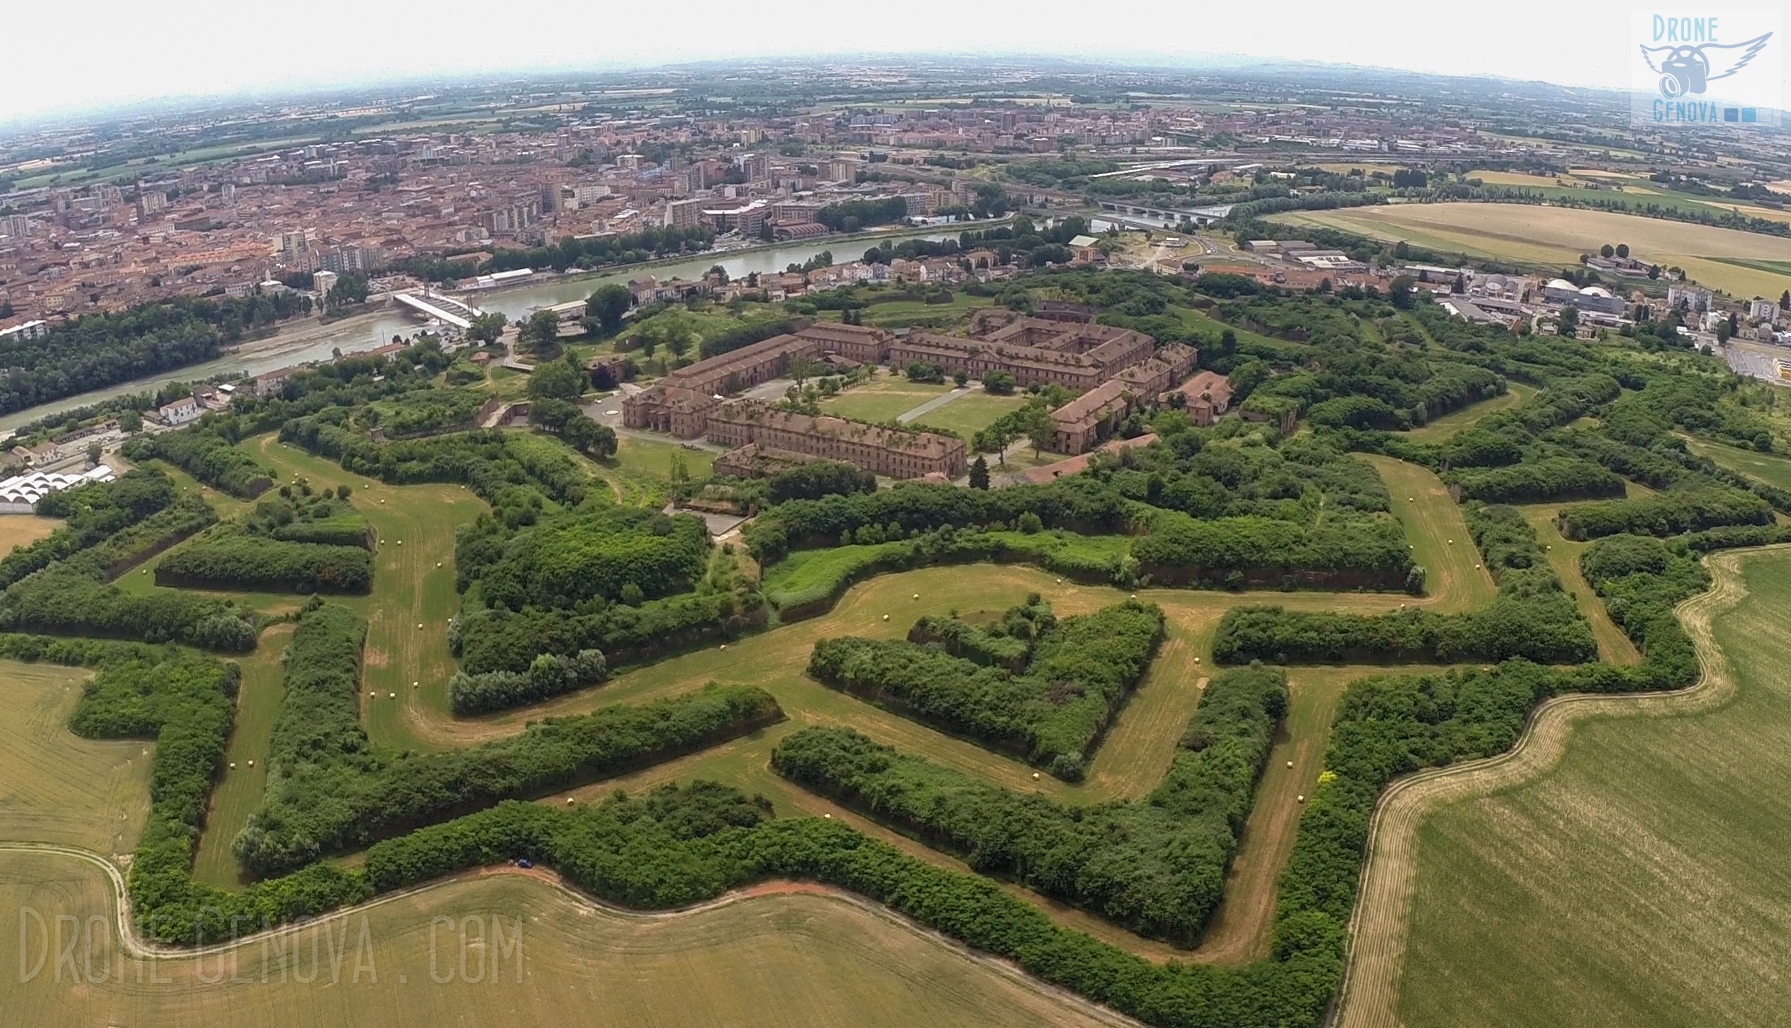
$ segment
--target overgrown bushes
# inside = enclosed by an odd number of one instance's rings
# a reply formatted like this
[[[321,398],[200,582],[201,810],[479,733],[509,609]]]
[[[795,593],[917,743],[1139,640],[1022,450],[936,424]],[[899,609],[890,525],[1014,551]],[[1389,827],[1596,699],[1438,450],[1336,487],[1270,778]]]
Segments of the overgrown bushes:
[[[1156,584],[1225,583],[1233,586],[1295,583],[1304,585],[1367,586],[1388,589],[1407,589],[1414,564],[1399,524],[1390,518],[1356,519],[1310,527],[1290,521],[1260,517],[1240,517],[1205,521],[1166,511],[1155,518],[1151,532],[1135,540],[1131,551],[1143,574]]]
[[[1566,538],[1578,540],[1592,539],[1624,533],[1662,536],[1732,525],[1770,525],[1774,517],[1769,502],[1750,493],[1722,487],[1674,489],[1647,497],[1568,506],[1560,512],[1561,529]]]
[[[815,646],[807,671],[820,681],[954,733],[970,736],[998,749],[1015,754],[1065,780],[1077,781],[1085,774],[1085,758],[1120,704],[1143,677],[1164,634],[1162,611],[1155,606],[1131,601],[1087,615],[1062,619],[1040,631],[1024,673],[1016,673],[911,642],[847,637],[824,640]]]
[[[594,597],[609,601],[660,597],[686,591],[704,572],[709,549],[708,533],[701,519],[689,516],[669,517],[656,511],[635,508],[605,507],[563,515],[529,529],[489,550],[489,561],[475,561],[464,534],[456,550],[460,577],[481,582],[481,597],[487,605],[516,611],[528,606],[572,608]]]
[[[238,498],[254,499],[273,485],[271,475],[249,454],[235,447],[235,439],[227,436],[216,426],[208,422],[175,431],[140,435],[129,440],[124,447],[125,455],[137,461],[159,458],[184,470],[200,481]]]
[[[1222,895],[1225,875],[1287,698],[1285,674],[1260,667],[1225,672],[1208,686],[1164,780],[1145,800],[1071,809],[1034,794],[1018,794],[876,743],[847,728],[810,728],[785,739],[773,753],[773,767],[781,775],[964,858],[977,871],[1009,877],[1146,936],[1194,946]]]
[[[547,653],[540,654],[531,662],[526,672],[492,671],[476,674],[459,671],[450,681],[449,692],[451,709],[457,715],[465,716],[527,705],[576,689],[603,681],[608,676],[604,655],[598,650],[586,649],[566,658]]]
[[[1451,471],[1444,475],[1445,482],[1453,487],[1461,499],[1505,504],[1587,499],[1623,496],[1625,487],[1621,477],[1596,463],[1569,457],[1548,457],[1508,466]]]
[[[173,482],[157,470],[134,469],[112,482],[90,484],[47,494],[35,505],[38,516],[64,518],[66,523],[48,536],[0,557],[0,589],[11,585],[29,574],[102,543],[113,536],[157,514],[175,502],[176,495]]]
[[[302,614],[285,665],[286,692],[270,746],[267,797],[233,845],[245,869],[263,875],[299,869],[325,855],[459,815],[512,797],[531,798],[697,749],[759,728],[783,716],[770,695],[753,687],[714,688],[642,706],[607,707],[583,716],[547,720],[530,725],[522,734],[461,751],[391,756],[374,750],[358,720],[359,651],[365,623],[344,608],[321,603]]]
[[[155,569],[156,584],[204,588],[311,593],[365,593],[371,590],[373,570],[372,553],[359,546],[284,541],[256,536],[226,527],[188,544],[162,560]]]

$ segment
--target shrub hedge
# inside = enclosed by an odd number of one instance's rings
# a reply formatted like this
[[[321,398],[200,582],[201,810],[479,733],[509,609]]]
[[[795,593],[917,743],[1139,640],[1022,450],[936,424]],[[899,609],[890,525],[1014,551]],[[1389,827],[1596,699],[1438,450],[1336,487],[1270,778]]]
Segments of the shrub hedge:
[[[817,680],[933,725],[1017,755],[1067,781],[1081,780],[1085,759],[1117,709],[1143,677],[1165,632],[1162,610],[1154,605],[1129,601],[1091,614],[1062,619],[1041,631],[1023,673],[1015,673],[910,642],[844,637],[817,642],[807,669]]]
[[[1774,511],[1767,501],[1748,492],[1724,487],[1674,489],[1645,497],[1568,506],[1560,512],[1561,531],[1568,539],[1585,540],[1624,533],[1663,536],[1733,525],[1771,525]]]
[[[365,593],[371,590],[373,570],[372,554],[361,546],[282,541],[231,530],[217,530],[166,556],[154,569],[157,585],[309,593]]]
[[[1287,699],[1285,673],[1255,667],[1226,672],[1207,686],[1166,777],[1145,800],[1071,809],[1034,794],[1015,793],[876,743],[847,728],[809,728],[782,741],[771,761],[779,774],[960,857],[978,871],[1008,877],[1144,935],[1194,946],[1223,894],[1224,878]]]

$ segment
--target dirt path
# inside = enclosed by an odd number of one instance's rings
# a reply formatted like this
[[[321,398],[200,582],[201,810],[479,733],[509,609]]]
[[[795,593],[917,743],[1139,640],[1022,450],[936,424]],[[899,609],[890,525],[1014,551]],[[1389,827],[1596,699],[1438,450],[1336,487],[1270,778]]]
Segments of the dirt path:
[[[1706,559],[1715,579],[1712,590],[1684,601],[1676,611],[1697,651],[1704,675],[1696,685],[1678,692],[1631,695],[1573,695],[1554,698],[1540,705],[1514,749],[1494,757],[1419,773],[1395,782],[1381,797],[1373,817],[1358,898],[1350,927],[1350,955],[1338,1003],[1338,1028],[1394,1028],[1399,1025],[1398,1002],[1414,883],[1418,831],[1426,817],[1439,807],[1521,785],[1552,769],[1562,759],[1576,723],[1591,716],[1677,716],[1710,710],[1728,701],[1737,689],[1727,659],[1714,642],[1711,619],[1739,604],[1746,595],[1739,563],[1755,554],[1788,547],[1769,548],[1725,553]]]

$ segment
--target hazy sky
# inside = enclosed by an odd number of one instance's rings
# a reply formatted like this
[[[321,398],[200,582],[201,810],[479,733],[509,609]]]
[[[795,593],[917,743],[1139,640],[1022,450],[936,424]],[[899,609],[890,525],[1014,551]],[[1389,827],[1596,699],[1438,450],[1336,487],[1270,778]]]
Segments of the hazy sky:
[[[906,0],[893,4],[777,4],[688,0],[643,3],[614,0],[318,0],[254,5],[236,0],[177,0],[155,5],[88,4],[69,7],[40,1],[13,4],[2,29],[11,43],[0,63],[0,119],[128,99],[358,83],[372,80],[522,69],[604,68],[741,56],[878,52],[1025,52],[1077,57],[1231,54],[1402,68],[1433,73],[1498,75],[1575,85],[1626,86],[1630,4],[1580,0],[1502,0],[1473,4],[1132,0],[1008,2],[1004,0]]]

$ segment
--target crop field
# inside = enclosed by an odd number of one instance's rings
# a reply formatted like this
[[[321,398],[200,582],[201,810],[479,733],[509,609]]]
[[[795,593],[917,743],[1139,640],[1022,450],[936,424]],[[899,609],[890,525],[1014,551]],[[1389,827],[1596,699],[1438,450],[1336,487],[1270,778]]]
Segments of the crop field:
[[[90,741],[73,736],[65,726],[89,674],[84,670],[0,660],[0,721],[8,726],[5,745],[0,747],[0,840],[23,840],[77,846],[106,854],[129,853],[142,829],[148,809],[151,743],[139,741]]]
[[[0,555],[11,552],[14,548],[26,546],[50,535],[64,523],[60,519],[40,517],[32,515],[0,515]]]
[[[880,370],[872,381],[849,388],[836,396],[822,401],[821,406],[824,413],[871,422],[885,422],[950,391],[953,386],[911,382],[904,378]]]
[[[1527,263],[1570,267],[1577,264],[1579,255],[1608,242],[1627,242],[1638,258],[1666,265],[1680,265],[1697,281],[1741,297],[1776,295],[1784,288],[1782,276],[1722,262],[1723,258],[1778,261],[1791,259],[1791,238],[1600,211],[1515,204],[1444,203],[1395,205],[1276,216],[1291,223],[1321,225],[1382,239],[1402,239],[1431,248]]]
[[[1516,406],[1533,396],[1537,390],[1533,387],[1511,381],[1505,394],[1446,414],[1405,433],[1406,438],[1419,442],[1438,442],[1475,423],[1489,414]]]
[[[1413,1027],[1481,1025],[1757,1025],[1783,1023],[1782,969],[1791,953],[1791,869],[1781,857],[1791,841],[1791,798],[1782,785],[1791,772],[1791,680],[1784,660],[1791,643],[1791,552],[1776,550],[1719,556],[1712,564],[1746,591],[1737,604],[1713,616],[1708,636],[1721,651],[1712,669],[1714,695],[1694,712],[1654,718],[1595,716],[1574,727],[1559,762],[1532,779],[1439,810],[1424,822],[1417,835],[1413,913],[1397,1007],[1398,1022]]]
[[[9,952],[18,935],[10,914],[23,909],[42,914],[53,933],[57,914],[82,917],[84,934],[75,949],[77,981],[52,956],[35,975],[4,975],[0,1000],[20,1024],[207,1024],[275,1028],[298,1024],[547,1024],[869,1026],[1095,1026],[1128,1023],[927,934],[874,906],[816,890],[740,897],[694,913],[653,916],[599,909],[538,877],[494,873],[460,879],[286,933],[287,963],[275,947],[252,942],[224,954],[149,962],[122,957],[111,927],[112,885],[96,868],[63,856],[6,854],[8,874],[0,887]],[[35,963],[43,935],[23,914],[25,956]]]

